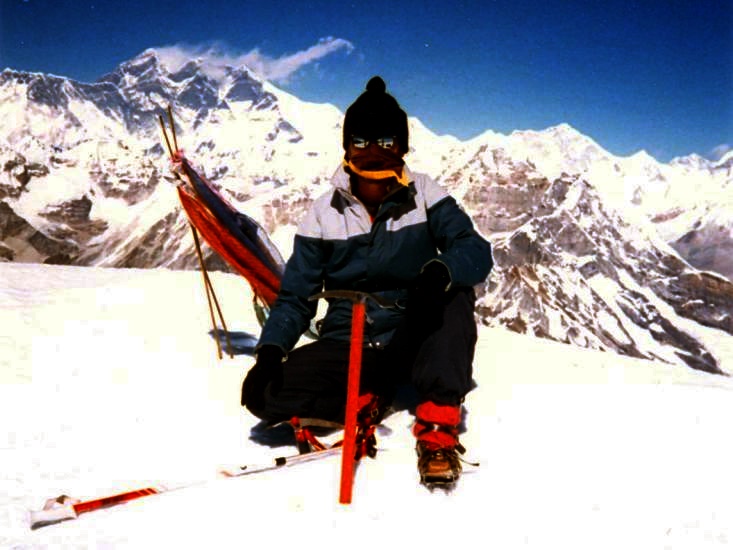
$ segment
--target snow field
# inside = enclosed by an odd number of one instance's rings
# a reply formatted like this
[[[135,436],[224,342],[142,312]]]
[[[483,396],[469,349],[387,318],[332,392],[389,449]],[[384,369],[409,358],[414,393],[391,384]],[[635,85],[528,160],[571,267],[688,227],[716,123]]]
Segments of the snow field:
[[[495,329],[481,328],[474,373],[479,387],[467,396],[467,432],[462,436],[468,459],[481,461],[479,469],[469,467],[453,494],[431,493],[418,484],[409,412],[402,411],[388,418],[378,438],[378,458],[360,463],[351,507],[337,504],[340,458],[334,457],[288,469],[230,480],[215,479],[217,465],[259,462],[295,451],[290,447],[269,448],[248,440],[255,419],[239,408],[239,385],[252,360],[247,355],[217,361],[200,274],[162,270],[120,270],[0,263],[0,418],[0,548],[240,548],[266,542],[274,548],[294,544],[299,536],[305,548],[443,545],[482,548],[723,548],[731,543],[733,478],[728,465],[733,457],[728,425],[733,409],[730,380],[678,367],[574,348]],[[86,499],[150,485],[196,482],[200,485],[81,516],[78,520],[30,531],[26,511],[41,508],[45,499],[64,493]],[[249,289],[241,278],[216,273],[212,276],[230,331],[258,334]]]

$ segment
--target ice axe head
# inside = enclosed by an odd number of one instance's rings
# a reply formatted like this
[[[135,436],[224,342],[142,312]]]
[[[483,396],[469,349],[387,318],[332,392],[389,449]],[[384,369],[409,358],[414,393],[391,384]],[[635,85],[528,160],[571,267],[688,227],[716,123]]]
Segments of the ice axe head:
[[[355,304],[360,303],[365,304],[369,299],[381,308],[388,309],[396,307],[396,302],[387,299],[381,296],[374,294],[361,291],[351,290],[328,290],[316,294],[308,298],[311,301],[317,300],[321,298],[326,299],[333,298],[350,300]]]

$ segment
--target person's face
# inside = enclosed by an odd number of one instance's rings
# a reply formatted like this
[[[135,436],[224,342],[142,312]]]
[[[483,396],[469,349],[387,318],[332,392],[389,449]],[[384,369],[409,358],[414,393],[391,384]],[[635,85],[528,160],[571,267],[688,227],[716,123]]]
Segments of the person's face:
[[[365,204],[369,207],[378,206],[394,187],[397,183],[395,176],[402,170],[403,165],[402,156],[396,140],[391,136],[369,139],[356,135],[351,138],[347,153],[347,157],[355,168],[361,172],[352,179],[352,192]]]
[[[367,137],[356,134],[351,137],[347,153],[347,159],[354,163],[355,166],[361,170],[372,171],[388,170],[401,167],[402,163],[399,145],[394,136],[387,135],[379,137]]]

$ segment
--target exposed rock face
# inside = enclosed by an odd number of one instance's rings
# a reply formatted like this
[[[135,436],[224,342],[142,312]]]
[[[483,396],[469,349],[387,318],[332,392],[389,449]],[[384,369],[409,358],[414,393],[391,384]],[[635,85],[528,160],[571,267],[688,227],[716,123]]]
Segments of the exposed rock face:
[[[193,242],[190,225],[181,211],[175,211],[169,213],[149,227],[142,236],[132,239],[125,235],[117,236],[114,245],[118,255],[115,259],[115,266],[134,268],[165,267],[171,269],[199,269],[199,261],[193,249]],[[202,249],[205,267],[209,270],[213,270],[234,273],[227,263],[205,245]],[[89,249],[86,257],[81,258],[82,263],[88,263],[100,254],[99,250]]]
[[[277,103],[277,98],[271,93],[265,91],[262,83],[251,75],[248,70],[238,69],[233,69],[231,73],[233,81],[225,97],[226,101],[237,102],[251,102],[257,110],[262,110],[270,108]]]
[[[147,199],[152,195],[161,179],[159,174],[156,168],[151,167],[149,171],[149,175],[124,172],[104,172],[96,171],[90,175],[90,180],[97,185],[101,192],[105,197],[122,199],[129,205],[134,205]]]
[[[733,335],[733,283],[722,277],[706,272],[683,272],[676,278],[670,279],[669,284],[655,284],[655,291],[674,307],[676,312],[681,316],[692,319],[703,325],[720,329]]]
[[[721,274],[733,281],[733,227],[711,223],[698,229],[691,230],[678,239],[672,242],[671,246],[683,257],[687,259],[690,263],[702,270],[713,271]]]
[[[731,167],[733,155],[729,155],[714,163],[695,155],[675,159],[668,165],[659,167],[661,173],[657,188],[646,189],[640,186],[638,192],[644,210],[656,225],[660,235],[685,259],[700,270],[716,272],[733,281],[733,171]]]
[[[487,324],[499,323],[513,330],[585,347],[610,350],[627,355],[673,362],[683,361],[693,368],[718,373],[722,372],[714,355],[692,334],[681,328],[680,316],[733,333],[729,315],[733,298],[733,285],[724,280],[697,272],[673,253],[651,233],[645,236],[616,213],[605,208],[594,188],[584,180],[567,178],[541,183],[534,179],[523,184],[519,175],[512,184],[494,183],[480,191],[472,190],[465,197],[481,227],[487,234],[494,234],[494,255],[496,266],[487,292],[481,300],[480,313]],[[699,295],[712,296],[708,301],[696,299]]]
[[[0,202],[0,239],[4,240],[11,237],[14,237],[25,231],[34,230],[24,219],[19,216],[4,202]]]
[[[8,183],[4,184],[0,183],[0,199],[6,198],[17,199],[26,190],[31,178],[41,178],[49,174],[49,168],[40,163],[34,162],[29,163],[23,155],[16,153],[13,158],[6,161],[3,166],[3,172],[9,176]]]
[[[7,203],[0,201],[0,257],[6,260],[25,262],[68,263],[70,259],[77,255],[79,250],[75,244],[62,240],[52,238],[37,230],[24,219],[16,214]]]
[[[135,241],[134,246],[122,250],[125,252],[119,260],[120,264],[130,267],[144,268],[153,265],[159,264],[162,258],[170,258],[171,254],[167,253],[170,246],[183,238],[186,227],[178,213],[172,212],[154,224],[143,234],[142,238]],[[174,261],[169,267],[179,268],[192,267],[191,259]]]
[[[80,249],[91,239],[100,235],[108,229],[108,223],[102,219],[91,220],[89,216],[92,206],[92,202],[86,194],[80,199],[72,200],[56,205],[50,205],[43,211],[39,215],[56,224],[50,230],[51,236],[57,239],[76,243]]]

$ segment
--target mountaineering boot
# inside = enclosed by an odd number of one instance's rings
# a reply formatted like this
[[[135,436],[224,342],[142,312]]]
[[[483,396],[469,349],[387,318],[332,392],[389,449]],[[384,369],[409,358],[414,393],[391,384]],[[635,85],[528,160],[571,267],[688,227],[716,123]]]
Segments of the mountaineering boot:
[[[412,432],[417,437],[416,449],[418,457],[418,467],[421,483],[430,486],[455,484],[462,472],[462,466],[458,453],[466,452],[458,441],[458,425],[460,421],[460,406],[442,405],[430,401],[419,404],[416,410],[416,421]]]
[[[458,479],[462,471],[461,461],[458,456],[458,447],[437,447],[426,442],[422,441],[418,441],[416,447],[418,458],[418,470],[420,477],[422,483],[429,486],[434,485],[447,485],[455,483]]]

